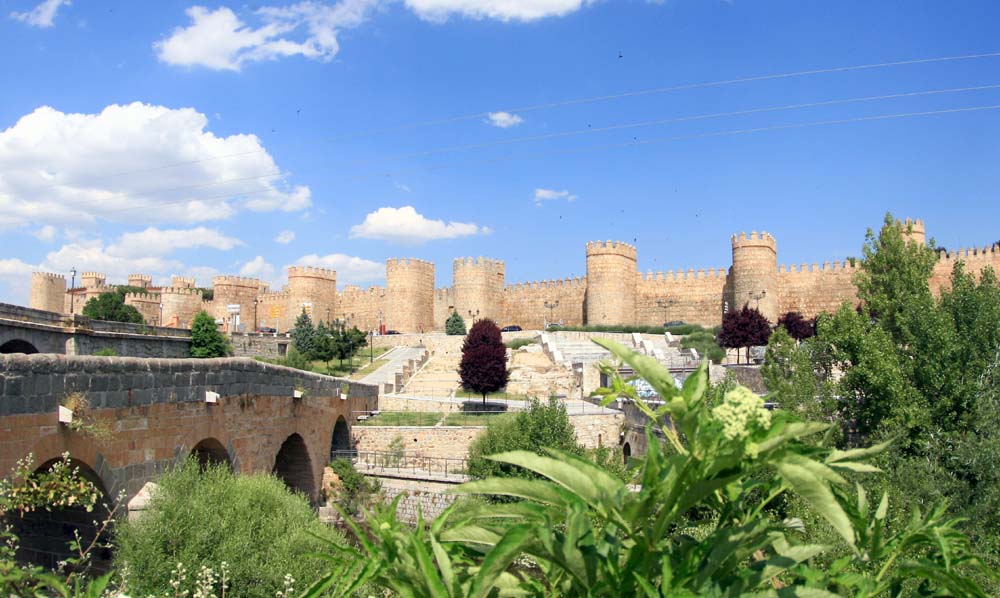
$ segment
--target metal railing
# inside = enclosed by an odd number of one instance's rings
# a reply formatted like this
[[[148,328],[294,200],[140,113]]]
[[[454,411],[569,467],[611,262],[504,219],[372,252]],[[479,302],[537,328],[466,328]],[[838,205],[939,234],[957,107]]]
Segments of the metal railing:
[[[430,411],[353,411],[352,415],[353,425],[363,427],[378,426],[403,427],[407,426],[418,427],[433,427],[440,423],[444,416],[444,412]]]
[[[347,450],[343,451],[332,451],[331,458],[336,459],[340,458],[352,460],[355,466],[361,473],[374,474],[391,474],[465,479],[467,475],[467,460],[463,458],[429,457],[414,453],[387,451],[360,451]]]

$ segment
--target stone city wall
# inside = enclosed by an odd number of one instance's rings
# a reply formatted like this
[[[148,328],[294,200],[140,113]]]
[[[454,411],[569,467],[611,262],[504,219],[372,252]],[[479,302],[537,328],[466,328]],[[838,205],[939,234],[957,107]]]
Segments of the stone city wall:
[[[812,318],[824,312],[834,313],[844,301],[857,305],[857,290],[853,282],[858,269],[848,261],[827,263],[821,266],[814,264],[810,267],[805,264],[787,266],[783,265],[779,268],[777,277],[778,293],[778,315],[793,311],[801,312],[806,318]]]
[[[346,286],[340,294],[338,300],[340,312],[348,314],[352,326],[357,326],[359,330],[366,331],[377,330],[379,325],[379,314],[382,313],[382,319],[384,323],[386,304],[386,291],[384,287],[369,287],[365,290],[355,286]]]
[[[518,283],[505,287],[503,295],[503,316],[501,326],[518,325],[525,329],[541,330],[546,323],[560,323],[567,326],[578,326],[584,323],[584,303],[587,285],[586,278],[573,278],[564,280]],[[555,306],[550,309],[546,304]]]
[[[449,493],[456,486],[455,482],[444,482],[414,477],[390,476],[372,476],[380,482],[384,495],[386,503],[391,503],[399,494],[405,494],[397,506],[397,517],[404,522],[415,524],[418,520],[418,508],[425,522],[433,520],[457,499],[461,495]]]
[[[654,326],[662,326],[665,322],[678,321],[712,327],[721,324],[724,290],[727,283],[727,273],[722,268],[716,269],[689,271],[647,273],[639,277],[637,283],[636,312],[635,322],[639,324]]]

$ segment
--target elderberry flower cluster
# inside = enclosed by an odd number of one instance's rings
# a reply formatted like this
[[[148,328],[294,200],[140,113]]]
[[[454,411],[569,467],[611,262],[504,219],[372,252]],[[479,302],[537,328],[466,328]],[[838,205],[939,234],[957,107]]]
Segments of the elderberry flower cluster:
[[[764,408],[764,400],[745,387],[738,387],[725,393],[722,403],[712,409],[712,416],[722,424],[724,438],[731,440],[742,440],[746,438],[756,429],[766,430],[770,427],[771,419],[771,412]]]

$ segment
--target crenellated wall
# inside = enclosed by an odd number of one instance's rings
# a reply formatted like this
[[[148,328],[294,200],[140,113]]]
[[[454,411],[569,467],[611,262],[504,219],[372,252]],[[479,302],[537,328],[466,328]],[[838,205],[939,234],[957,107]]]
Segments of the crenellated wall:
[[[160,326],[160,297],[158,294],[144,293],[126,293],[124,299],[125,305],[130,305],[136,308],[142,316],[147,325],[156,326]],[[130,278],[130,284],[133,279]]]
[[[707,326],[717,326],[723,307],[723,297],[728,278],[725,270],[709,268],[682,272],[647,272],[637,278],[636,311],[635,322],[642,325],[659,326],[671,321],[680,321]]]
[[[857,303],[857,293],[854,282],[858,267],[842,261],[808,265],[777,265],[777,243],[772,235],[756,232],[731,236],[732,262],[730,267],[639,273],[637,248],[624,242],[600,241],[586,244],[586,278],[505,284],[505,262],[492,259],[457,258],[453,263],[453,286],[434,289],[435,264],[417,259],[388,259],[386,265],[386,286],[363,288],[348,285],[338,292],[336,271],[296,265],[288,269],[288,284],[282,291],[270,292],[266,283],[256,279],[222,275],[214,279],[214,301],[203,301],[193,278],[173,277],[170,287],[155,287],[149,275],[130,274],[128,283],[145,288],[149,294],[131,295],[127,298],[151,324],[159,323],[159,303],[163,303],[163,326],[186,328],[201,308],[231,326],[232,320],[226,305],[239,305],[242,328],[266,327],[288,332],[304,306],[316,321],[342,319],[364,331],[377,330],[381,322],[387,329],[407,333],[443,331],[448,317],[456,310],[470,327],[473,319],[490,318],[502,326],[515,325],[535,330],[552,321],[568,325],[630,324],[659,325],[672,320],[711,326],[720,324],[725,308],[738,309],[746,304],[759,308],[773,323],[787,311],[798,311],[808,317],[836,309],[844,302]],[[75,314],[79,314],[88,300],[117,287],[106,283],[106,275],[90,271],[80,275],[80,287],[67,290],[64,275],[32,273],[30,303],[33,308],[68,314],[71,295]],[[955,263],[964,262],[967,271],[980,274],[987,266],[1000,271],[1000,245],[940,253],[929,284],[936,294],[948,287]],[[906,239],[925,244],[926,229],[922,220],[901,221]]]
[[[519,283],[504,287],[503,303],[504,307],[501,325],[518,325],[525,329],[542,329],[546,323],[561,323],[568,326],[578,326],[584,323],[584,304],[587,288],[587,280],[582,277],[563,280]]]

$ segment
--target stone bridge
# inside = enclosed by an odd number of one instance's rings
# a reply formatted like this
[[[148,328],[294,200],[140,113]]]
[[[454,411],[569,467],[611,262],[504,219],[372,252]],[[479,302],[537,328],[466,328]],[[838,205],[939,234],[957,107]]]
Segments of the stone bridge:
[[[94,320],[77,315],[62,314],[0,303],[0,354],[23,353],[50,353],[72,355],[91,355],[103,349],[110,349],[120,356],[148,357],[188,357],[190,348],[190,331],[170,328]]]
[[[126,503],[161,472],[192,455],[202,462],[224,462],[238,473],[272,472],[314,502],[319,498],[322,473],[332,451],[350,449],[350,413],[377,409],[377,387],[241,358],[204,359],[150,359],[36,354],[0,356],[0,476],[8,475],[16,461],[32,454],[35,468],[45,468],[67,452],[86,478],[94,482],[113,504],[120,497]],[[60,557],[68,533],[93,519],[93,514],[65,511],[38,514],[19,522],[24,559],[50,565]],[[60,423],[59,407],[69,399],[85,398],[90,408],[78,409],[73,418],[84,425],[80,427]]]

